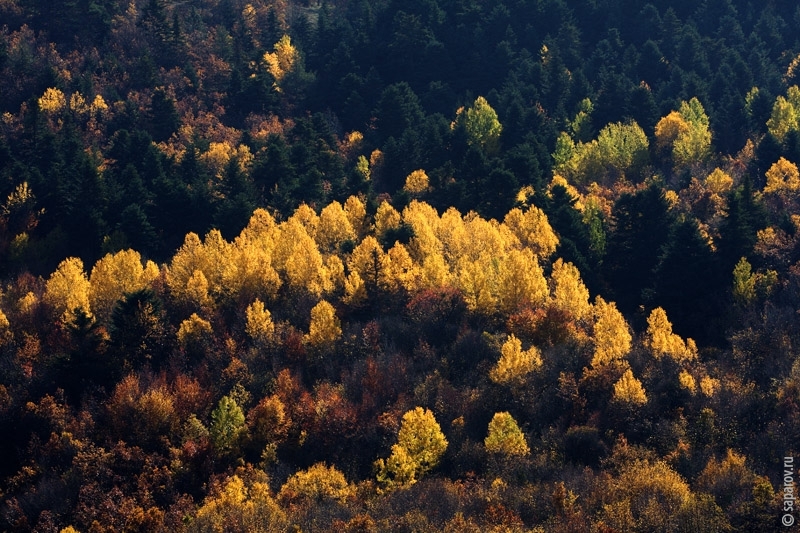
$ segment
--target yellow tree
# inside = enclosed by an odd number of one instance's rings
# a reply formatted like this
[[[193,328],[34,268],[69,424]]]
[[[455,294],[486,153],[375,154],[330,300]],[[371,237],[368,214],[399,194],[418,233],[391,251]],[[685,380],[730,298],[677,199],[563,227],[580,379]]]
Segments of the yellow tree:
[[[389,486],[404,486],[412,484],[423,475],[436,466],[446,450],[448,443],[438,423],[430,410],[418,407],[403,414],[397,444],[392,446],[392,453],[388,459],[379,459],[376,463],[379,481]]]
[[[733,180],[730,175],[718,168],[716,168],[705,180],[707,188],[713,193],[719,195],[726,194],[733,187]]]
[[[300,57],[296,47],[291,43],[291,39],[288,35],[284,35],[274,46],[274,51],[265,53],[263,59],[269,72],[275,80],[275,88],[279,91],[284,78],[295,69]]]
[[[556,308],[563,311],[578,320],[588,317],[591,312],[591,305],[589,301],[589,291],[582,282],[579,271],[574,265],[559,258],[553,265],[551,277],[552,289],[552,305]]]
[[[271,495],[266,473],[245,482],[236,474],[227,479],[221,487],[215,489],[204,501],[202,506],[198,509],[194,519],[188,522],[188,530],[192,533],[241,533],[285,531],[288,524],[285,513]]]
[[[125,250],[112,254],[108,254],[98,261],[92,269],[89,279],[90,284],[89,297],[91,308],[98,320],[104,322],[108,320],[115,304],[126,293],[130,293],[148,287],[153,280],[158,277],[159,273],[158,267],[151,261],[147,261],[143,267],[140,254],[133,250]]]
[[[419,280],[420,274],[419,267],[415,265],[407,249],[403,244],[396,242],[393,247],[389,249],[387,253],[389,257],[389,277],[393,283],[409,292],[416,290],[419,286]]]
[[[341,243],[348,240],[352,241],[356,239],[356,234],[351,223],[349,218],[341,205],[338,201],[334,201],[320,211],[317,233],[315,239],[322,251],[326,253],[334,252]]]
[[[778,161],[772,165],[766,173],[767,182],[763,193],[777,193],[783,191],[798,191],[800,188],[800,172],[795,164],[780,156]]]
[[[404,189],[407,192],[411,195],[417,197],[421,195],[429,189],[429,179],[425,171],[421,169],[418,169],[409,174],[406,178]]]
[[[311,320],[309,333],[303,339],[314,347],[322,347],[335,343],[341,336],[342,332],[339,320],[332,305],[325,300],[321,300],[311,311]]]
[[[389,203],[384,200],[378,207],[375,217],[375,236],[380,239],[385,235],[387,231],[396,229],[400,226],[401,220],[401,216],[399,212],[392,207]]]
[[[343,503],[350,497],[355,494],[355,487],[348,483],[343,473],[333,466],[328,466],[324,463],[317,463],[307,469],[298,472],[292,475],[281,488],[278,494],[278,499],[283,503],[293,503],[305,501],[315,504],[324,500],[332,500]]]
[[[91,309],[89,300],[90,284],[83,267],[83,262],[78,258],[71,257],[61,262],[46,283],[43,301],[53,307],[57,317],[64,322],[71,322],[75,317],[75,311],[81,309],[89,315]]]
[[[367,236],[353,250],[347,262],[348,270],[357,272],[369,290],[374,290],[378,288],[385,290],[391,289],[390,268],[390,261],[388,256],[375,238],[371,236]]]
[[[543,271],[532,249],[524,248],[520,250],[512,249],[500,263],[498,269],[497,289],[499,306],[503,312],[509,314],[514,312],[524,305],[542,306],[548,297],[548,285]]]
[[[274,324],[272,320],[271,313],[265,308],[264,304],[261,300],[257,299],[246,308],[246,325],[245,330],[247,334],[252,340],[258,344],[263,344],[268,342],[272,339],[274,332]]]
[[[280,277],[273,264],[273,257],[279,230],[272,216],[266,211],[262,209],[257,209],[252,216],[248,225],[235,240],[231,249],[232,259],[235,266],[235,271],[240,278],[241,292],[240,297],[247,301],[256,298],[271,298],[276,294],[282,283]]]
[[[800,126],[800,88],[793,86],[787,90],[787,96],[778,96],[773,107],[770,119],[767,122],[768,131],[780,142],[783,142],[790,131],[797,131]]]
[[[628,324],[613,302],[607,303],[601,297],[597,295],[594,307],[595,320],[593,334],[595,347],[592,362],[593,368],[624,358],[630,351],[632,338]]]
[[[65,109],[67,101],[66,102],[66,97],[60,89],[54,88],[48,88],[38,100],[37,102],[40,110],[49,115],[56,115]]]
[[[646,393],[640,381],[634,377],[631,369],[628,369],[614,385],[613,390],[613,400],[620,403],[638,406],[644,405],[647,401]]]
[[[351,226],[356,234],[356,238],[363,238],[368,230],[368,225],[366,215],[366,208],[362,200],[356,196],[349,196],[346,201],[343,208],[347,217],[350,222]]]
[[[464,258],[459,262],[459,266],[456,272],[456,280],[457,286],[463,293],[468,308],[472,311],[476,311],[485,315],[491,315],[496,309],[497,304],[496,289],[496,269],[493,257],[486,253],[475,260]]]
[[[554,253],[559,243],[559,239],[550,225],[544,212],[535,206],[531,206],[524,212],[518,208],[512,209],[506,216],[503,223],[519,240],[522,246],[530,248],[540,259],[546,259]]]
[[[542,359],[539,351],[535,346],[531,346],[528,350],[522,350],[522,342],[512,333],[501,348],[501,356],[497,363],[491,370],[489,376],[492,381],[499,384],[507,385],[511,385],[519,383],[524,379],[526,375],[542,366]]]
[[[494,415],[488,426],[488,434],[484,441],[485,447],[488,453],[499,454],[509,457],[529,455],[530,451],[524,435],[520,429],[515,419],[507,412],[499,412]]]
[[[306,230],[305,226],[296,218],[292,217],[280,226],[281,230],[275,248],[274,263],[279,272],[285,275],[288,284],[293,287],[303,289],[314,295],[320,295],[329,283],[330,279],[326,279],[323,259],[313,239]]]
[[[213,336],[213,332],[211,324],[206,320],[193,313],[190,317],[182,321],[178,330],[177,335],[178,342],[184,349],[188,347],[200,345],[209,341]]]
[[[663,308],[657,307],[651,312],[647,320],[648,326],[645,338],[645,344],[653,356],[658,359],[663,356],[667,356],[679,362],[696,359],[697,355],[697,349],[693,339],[687,339],[686,343],[681,337],[672,332],[672,325],[669,321],[666,313]]]

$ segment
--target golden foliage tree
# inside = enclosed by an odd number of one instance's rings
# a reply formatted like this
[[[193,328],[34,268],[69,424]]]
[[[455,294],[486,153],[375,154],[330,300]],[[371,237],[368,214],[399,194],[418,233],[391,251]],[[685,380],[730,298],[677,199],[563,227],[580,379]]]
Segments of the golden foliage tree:
[[[591,312],[591,305],[589,301],[589,291],[583,283],[578,270],[572,263],[565,262],[560,258],[554,263],[551,276],[552,288],[552,305],[575,319],[580,320],[589,316]]]
[[[628,324],[613,302],[608,303],[597,295],[594,306],[595,320],[593,330],[594,343],[595,347],[591,366],[596,367],[617,360],[623,359],[630,351],[632,338]]]
[[[487,452],[507,456],[524,456],[529,455],[530,451],[524,435],[520,429],[515,419],[507,412],[499,412],[494,415],[488,426],[488,434],[484,441]]]
[[[286,503],[299,502],[305,500],[311,503],[315,503],[328,499],[343,503],[350,497],[355,494],[355,487],[348,483],[343,473],[333,466],[328,466],[324,463],[317,463],[307,469],[298,472],[292,475],[281,488],[278,494],[279,501]]]
[[[393,206],[384,200],[378,207],[375,217],[375,236],[380,239],[390,230],[396,229],[400,226],[401,220],[401,215]]]
[[[311,311],[311,320],[309,333],[304,338],[305,341],[315,347],[321,347],[333,344],[341,337],[342,332],[339,320],[332,305],[325,300],[321,300],[318,304],[313,307]]]
[[[140,254],[133,250],[124,250],[113,254],[108,254],[99,260],[92,269],[89,279],[90,284],[89,297],[91,308],[98,320],[105,322],[109,319],[114,306],[118,300],[122,298],[124,294],[147,288],[159,274],[158,268],[152,261],[148,261],[143,266]]]
[[[780,156],[778,161],[772,165],[766,173],[767,182],[763,193],[777,193],[783,191],[798,191],[800,188],[800,172],[795,164]]]
[[[448,442],[433,414],[430,410],[417,407],[403,415],[397,443],[392,446],[392,453],[388,459],[379,459],[376,463],[379,481],[389,486],[405,486],[415,483],[417,479],[436,466],[447,448]]]
[[[505,217],[503,222],[519,240],[522,246],[529,248],[541,259],[546,259],[554,253],[558,245],[559,240],[543,211],[535,206],[531,206],[524,212],[518,208],[512,209]]]
[[[177,339],[180,346],[185,349],[191,349],[199,348],[211,342],[213,335],[213,330],[211,324],[206,320],[193,313],[190,317],[182,321],[177,332]]]
[[[522,344],[520,340],[512,334],[506,341],[501,348],[501,356],[497,363],[490,372],[489,376],[492,381],[499,384],[507,385],[520,382],[526,375],[540,367],[543,363],[539,351],[535,346],[531,346],[528,350],[522,350]]]
[[[270,312],[265,307],[264,303],[261,300],[257,299],[246,308],[246,325],[245,330],[247,334],[252,340],[258,344],[263,344],[269,342],[273,336],[275,327]]]
[[[779,142],[783,142],[790,131],[797,131],[800,127],[800,89],[796,86],[791,86],[787,91],[786,97],[779,95],[774,104],[770,118],[767,122],[767,126],[769,133],[773,135]]]
[[[189,523],[189,531],[193,533],[250,533],[254,532],[277,533],[285,530],[288,525],[286,515],[271,495],[266,474],[246,483],[237,475],[230,476],[222,486],[217,488],[206,498],[193,519]]]
[[[80,309],[89,314],[91,310],[89,296],[91,286],[83,267],[83,262],[78,258],[71,257],[66,259],[59,264],[56,270],[46,282],[44,297],[44,302],[52,306],[59,319],[65,322],[71,322],[75,317],[75,310]]]
[[[64,110],[67,102],[66,97],[60,89],[56,88],[48,88],[37,101],[39,109],[43,112],[50,115],[54,115]]]
[[[635,406],[640,406],[647,403],[646,393],[641,383],[633,374],[631,369],[628,369],[614,385],[612,399],[617,402]]]
[[[316,236],[316,241],[322,251],[329,253],[334,252],[341,243],[348,240],[352,241],[356,239],[356,233],[347,214],[341,204],[337,201],[334,201],[322,209],[319,216],[319,223]]]
[[[429,179],[425,171],[421,169],[419,169],[412,172],[407,176],[405,181],[404,190],[413,196],[418,196],[427,191],[429,187]]]
[[[679,362],[696,359],[697,355],[697,349],[693,340],[688,338],[685,342],[679,335],[672,333],[672,325],[669,321],[666,313],[663,308],[658,307],[651,312],[647,320],[648,326],[645,338],[645,344],[654,357],[659,358],[666,355]]]
[[[528,248],[510,250],[498,266],[497,289],[499,306],[502,311],[509,314],[526,305],[540,306],[544,304],[548,295],[548,284],[538,260],[532,249]]]
[[[281,84],[286,76],[294,70],[299,60],[299,53],[296,48],[291,42],[291,38],[285,34],[273,47],[274,51],[265,53],[263,57],[263,60],[267,67],[268,72],[272,75],[275,80],[275,86],[279,91]]]
[[[346,199],[343,209],[356,235],[356,238],[363,238],[368,230],[368,226],[366,214],[366,208],[362,200],[356,196],[351,196]]]

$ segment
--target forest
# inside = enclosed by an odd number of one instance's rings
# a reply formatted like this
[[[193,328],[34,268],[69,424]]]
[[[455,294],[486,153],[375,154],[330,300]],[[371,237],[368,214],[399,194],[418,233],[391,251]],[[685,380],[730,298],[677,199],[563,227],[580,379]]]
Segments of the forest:
[[[800,23],[800,5],[786,0],[261,0],[0,0],[0,531],[51,533],[172,532],[614,533],[791,531],[800,509],[794,502],[800,423]]]

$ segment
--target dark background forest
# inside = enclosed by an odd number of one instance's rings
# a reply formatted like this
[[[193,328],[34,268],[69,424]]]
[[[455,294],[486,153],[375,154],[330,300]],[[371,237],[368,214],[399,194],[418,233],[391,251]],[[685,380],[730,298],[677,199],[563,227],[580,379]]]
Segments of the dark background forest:
[[[775,531],[783,529],[784,458],[795,456],[800,430],[800,6],[790,1],[442,0],[294,2],[285,0],[0,0],[0,456],[0,531],[587,531]]]

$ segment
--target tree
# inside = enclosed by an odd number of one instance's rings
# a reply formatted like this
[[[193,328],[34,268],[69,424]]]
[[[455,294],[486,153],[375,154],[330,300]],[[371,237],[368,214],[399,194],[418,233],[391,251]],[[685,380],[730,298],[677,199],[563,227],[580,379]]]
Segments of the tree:
[[[752,275],[751,266],[744,256],[742,257],[733,270],[733,296],[736,304],[743,307],[748,305],[756,298],[756,277]]]
[[[419,197],[429,189],[429,179],[424,170],[420,169],[414,171],[407,176],[403,190],[415,197]]]
[[[283,35],[278,42],[274,44],[274,52],[268,52],[264,54],[263,59],[268,71],[275,80],[275,87],[279,92],[281,89],[281,84],[288,74],[294,70],[299,60],[299,53],[296,48],[291,42],[291,38],[287,35]]]
[[[470,107],[465,110],[461,108],[457,111],[454,126],[463,126],[467,136],[467,140],[469,144],[481,147],[487,154],[493,154],[498,151],[502,127],[494,110],[483,96],[479,96]]]
[[[686,342],[680,337],[672,332],[672,325],[669,321],[666,313],[663,308],[658,307],[652,310],[647,320],[648,326],[645,341],[645,345],[650,351],[653,356],[658,359],[665,355],[679,362],[697,359],[697,349],[693,340],[688,338]]]
[[[379,459],[376,463],[378,481],[390,487],[396,486],[401,487],[413,484],[423,475],[436,466],[447,448],[448,443],[432,412],[421,407],[417,407],[403,415],[397,443],[392,446],[392,453],[388,459]]]
[[[670,152],[674,166],[677,170],[688,168],[693,164],[705,161],[711,155],[711,132],[709,128],[709,120],[702,105],[697,98],[692,98],[688,102],[682,101],[678,109],[660,120],[655,129],[656,141],[660,149]]]
[[[553,265],[553,270],[551,275],[552,289],[552,305],[577,320],[581,320],[589,315],[591,311],[591,305],[589,301],[589,291],[583,283],[578,270],[572,263],[565,263],[560,257]]]
[[[511,385],[519,383],[524,379],[527,374],[541,367],[542,363],[540,352],[535,346],[531,346],[528,350],[523,351],[521,340],[511,334],[501,348],[501,356],[497,363],[490,372],[489,376],[492,381],[499,384],[507,385]]]
[[[772,165],[766,173],[767,182],[764,190],[764,194],[779,193],[782,191],[793,192],[800,190],[800,172],[795,164],[780,156],[778,161]]]
[[[98,320],[104,322],[109,321],[114,305],[123,295],[147,288],[150,284],[159,274],[158,268],[152,261],[148,261],[143,266],[140,254],[133,250],[124,250],[113,254],[108,254],[98,261],[92,269],[89,279],[89,300],[93,311]]]
[[[535,206],[531,206],[523,212],[520,208],[514,208],[507,213],[503,221],[504,225],[510,229],[524,247],[530,248],[541,261],[549,258],[556,250],[559,240],[543,211]]]
[[[246,325],[245,330],[249,337],[257,344],[263,344],[271,340],[275,329],[269,310],[265,308],[264,303],[257,299],[246,308]]]
[[[336,251],[337,247],[347,241],[353,242],[357,237],[356,233],[348,216],[342,206],[338,201],[334,201],[322,209],[319,216],[319,221],[315,239],[322,251],[329,253]]]
[[[61,262],[56,270],[47,281],[43,301],[52,306],[58,318],[67,324],[75,318],[75,311],[81,309],[89,315],[91,309],[89,298],[91,285],[83,268],[83,263],[80,259],[72,257]]]
[[[235,454],[238,450],[247,434],[247,428],[245,424],[245,416],[241,408],[237,403],[235,399],[230,396],[223,396],[220,400],[216,408],[211,412],[211,425],[209,429],[212,441],[216,449],[221,455]]]
[[[484,441],[487,452],[494,454],[500,454],[507,457],[520,456],[524,456],[529,455],[530,451],[524,435],[510,413],[506,412],[499,412],[494,415],[488,426],[488,434]]]
[[[259,476],[251,476],[255,479],[244,480],[236,474],[227,478],[224,483],[216,486],[210,495],[206,497],[202,505],[198,510],[193,520],[189,521],[188,530],[193,533],[250,533],[255,531],[272,533],[285,530],[288,524],[286,515],[271,495],[266,473]]]
[[[339,320],[336,316],[335,310],[331,304],[324,300],[322,300],[311,309],[311,320],[309,333],[304,336],[304,340],[313,346],[319,348],[333,344],[341,337],[342,332]]]
[[[596,368],[604,364],[623,359],[630,351],[632,338],[629,327],[623,316],[617,309],[613,302],[607,302],[598,295],[595,300],[594,309],[595,320],[593,330],[594,343],[595,347],[591,365]]]
[[[316,463],[307,469],[297,472],[291,476],[281,488],[278,494],[278,499],[283,503],[297,503],[305,501],[311,504],[317,504],[326,500],[332,500],[343,503],[350,497],[355,494],[355,487],[348,483],[342,473],[333,466],[328,466],[324,463]]]
[[[647,399],[645,391],[640,381],[634,377],[631,369],[627,369],[620,379],[614,385],[612,399],[618,402],[635,406],[640,406],[647,403]]]

